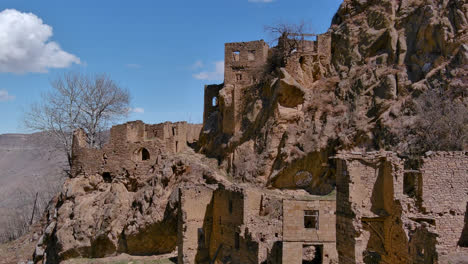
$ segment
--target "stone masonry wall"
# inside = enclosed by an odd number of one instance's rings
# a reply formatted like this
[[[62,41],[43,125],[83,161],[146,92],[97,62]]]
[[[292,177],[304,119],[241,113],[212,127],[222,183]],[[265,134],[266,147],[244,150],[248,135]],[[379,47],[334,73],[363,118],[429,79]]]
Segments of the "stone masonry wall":
[[[302,263],[303,259],[303,247],[307,245],[313,245],[323,247],[322,258],[323,263],[337,263],[335,223],[335,215],[336,201],[332,200],[314,200],[310,201],[306,200],[283,200],[283,263]],[[318,229],[314,228],[305,228],[304,219],[305,210],[318,211],[319,213]]]
[[[422,209],[435,218],[436,232],[438,235],[436,249],[439,254],[447,254],[456,250],[459,242],[462,238],[462,230],[466,224],[465,219],[466,209],[468,205],[468,152],[436,152],[423,158],[423,163],[420,169],[423,181],[422,186]],[[458,248],[459,251],[468,251],[468,248]]]
[[[200,125],[187,124],[186,122],[170,123],[169,122],[153,125],[147,125],[140,121],[136,121],[114,126],[110,129],[110,138],[109,142],[99,149],[89,147],[86,141],[86,136],[82,129],[75,132],[72,149],[73,166],[71,171],[72,175],[77,175],[82,172],[90,175],[97,173],[109,178],[105,180],[112,180],[113,177],[121,177],[128,178],[130,183],[133,175],[146,175],[151,168],[151,164],[157,163],[159,158],[168,152],[173,153],[181,152],[187,148],[187,142],[193,142],[197,140],[201,127]]]
[[[408,167],[409,162],[390,152],[379,152],[377,153],[342,153],[337,156],[337,248],[340,262],[349,263],[373,263],[372,261],[383,261],[389,263],[438,263],[443,256],[458,252],[466,252],[466,247],[461,247],[460,243],[464,238],[463,231],[466,219],[468,176],[467,166],[468,158],[465,152],[434,152],[420,158],[419,166]]]
[[[258,244],[252,241],[246,229],[243,228],[245,223],[244,212],[244,192],[240,189],[235,189],[227,190],[220,188],[214,192],[213,205],[213,226],[210,241],[210,257],[214,257],[217,251],[219,252],[215,263],[223,263],[229,260],[233,263],[258,263]]]
[[[202,263],[207,263],[209,260],[209,242],[212,226],[212,204],[213,190],[202,186],[186,186],[188,187],[180,188],[179,195],[178,228],[178,263],[185,263],[189,264]]]
[[[253,79],[255,76],[255,70],[264,66],[267,60],[269,46],[262,40],[257,41],[228,43],[225,44],[225,85],[231,85],[231,84],[243,86],[252,84],[257,81]]]

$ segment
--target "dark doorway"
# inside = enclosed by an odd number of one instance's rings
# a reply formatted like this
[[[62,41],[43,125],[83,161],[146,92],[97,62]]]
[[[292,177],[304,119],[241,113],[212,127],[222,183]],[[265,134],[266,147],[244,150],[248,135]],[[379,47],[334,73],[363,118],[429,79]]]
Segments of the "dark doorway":
[[[110,173],[111,172],[104,172],[103,174],[102,172],[102,177],[104,181],[104,182],[109,183],[113,182],[112,181],[112,177]]]
[[[302,264],[322,264],[323,262],[323,245],[303,245],[303,249]]]
[[[150,158],[150,154],[148,150],[144,148],[142,148],[141,151],[141,159],[144,160],[149,160]]]

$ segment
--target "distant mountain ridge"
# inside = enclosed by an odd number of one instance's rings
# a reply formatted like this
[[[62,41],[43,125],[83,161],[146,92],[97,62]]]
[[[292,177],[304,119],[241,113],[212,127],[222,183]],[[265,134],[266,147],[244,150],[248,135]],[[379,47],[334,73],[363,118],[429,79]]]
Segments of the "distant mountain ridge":
[[[0,242],[6,239],[5,231],[12,232],[13,225],[30,219],[35,196],[38,192],[39,207],[43,207],[47,203],[55,192],[62,184],[65,178],[63,170],[66,164],[66,159],[65,155],[55,148],[53,139],[44,133],[35,133],[31,134],[0,134]],[[38,210],[35,218],[39,217],[41,210]]]

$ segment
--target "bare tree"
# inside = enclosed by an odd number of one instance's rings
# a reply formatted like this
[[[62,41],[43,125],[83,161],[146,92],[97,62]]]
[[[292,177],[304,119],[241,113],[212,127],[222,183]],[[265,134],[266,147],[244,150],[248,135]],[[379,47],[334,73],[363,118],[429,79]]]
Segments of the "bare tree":
[[[315,37],[316,34],[311,33],[310,27],[304,22],[296,24],[286,24],[282,23],[272,26],[265,26],[265,31],[273,35],[274,39],[272,40],[278,42],[277,48],[284,52],[284,56],[288,56],[296,51],[298,51],[303,47],[302,43],[303,43],[306,37]]]
[[[271,42],[277,42],[277,46],[273,48],[263,73],[267,79],[271,72],[275,71],[277,69],[286,65],[287,61],[291,56],[297,52],[303,51],[304,45],[304,41],[306,37],[315,37],[316,34],[311,33],[310,26],[303,22],[296,24],[290,24],[280,23],[276,25],[272,26],[265,26],[264,29],[266,32],[272,35],[273,39]]]
[[[73,131],[78,128],[83,128],[88,136],[88,142],[91,146],[96,147],[100,146],[100,135],[110,125],[128,114],[130,99],[129,92],[121,87],[117,84],[105,74],[90,76],[72,72],[64,74],[51,82],[52,90],[42,95],[41,102],[33,104],[24,117],[24,125],[28,128],[37,131],[43,131],[53,136],[57,142],[57,147],[66,153],[69,165],[71,165],[71,152]]]

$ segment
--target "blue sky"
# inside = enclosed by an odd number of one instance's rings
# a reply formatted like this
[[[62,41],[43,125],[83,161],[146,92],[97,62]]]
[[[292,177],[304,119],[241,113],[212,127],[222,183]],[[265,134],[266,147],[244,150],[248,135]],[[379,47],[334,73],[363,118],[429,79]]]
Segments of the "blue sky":
[[[264,31],[264,26],[282,23],[296,23],[304,21],[311,26],[314,32],[321,33],[327,30],[342,0],[233,0],[167,1],[141,0],[128,1],[112,0],[86,0],[74,1],[52,0],[1,0],[0,5],[0,134],[29,132],[21,127],[22,112],[32,103],[39,99],[40,94],[50,89],[49,81],[66,71],[78,71],[84,73],[106,73],[122,86],[131,91],[133,112],[127,120],[142,120],[149,123],[184,120],[201,123],[203,110],[203,84],[222,83],[222,63],[224,55],[224,43],[262,39],[269,41],[273,38]]]

